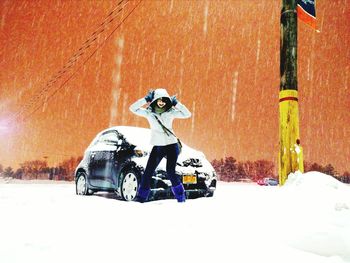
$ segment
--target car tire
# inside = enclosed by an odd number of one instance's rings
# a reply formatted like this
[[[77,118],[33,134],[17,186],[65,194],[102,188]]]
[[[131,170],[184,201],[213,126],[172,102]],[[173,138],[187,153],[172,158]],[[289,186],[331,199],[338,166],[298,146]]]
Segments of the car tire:
[[[139,186],[140,180],[140,173],[134,168],[132,169],[128,169],[122,172],[121,175],[120,182],[120,187],[119,192],[121,196],[124,201],[131,201],[135,200]]]
[[[93,193],[88,187],[86,174],[84,172],[80,172],[77,174],[76,185],[76,194],[79,195],[92,195]]]

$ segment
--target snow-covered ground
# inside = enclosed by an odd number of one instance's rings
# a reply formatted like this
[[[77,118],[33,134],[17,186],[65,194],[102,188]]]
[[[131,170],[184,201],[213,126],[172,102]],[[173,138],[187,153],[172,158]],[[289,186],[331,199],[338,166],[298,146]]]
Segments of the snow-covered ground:
[[[219,183],[214,197],[189,200],[185,203],[178,203],[174,200],[163,200],[146,203],[124,202],[117,199],[112,194],[88,196],[76,196],[73,183],[32,183],[0,182],[0,263],[21,262],[153,262],[238,262],[297,263],[350,262],[350,187],[326,175],[313,172],[302,175],[298,174],[291,176],[284,187],[265,187],[254,184],[236,183]]]

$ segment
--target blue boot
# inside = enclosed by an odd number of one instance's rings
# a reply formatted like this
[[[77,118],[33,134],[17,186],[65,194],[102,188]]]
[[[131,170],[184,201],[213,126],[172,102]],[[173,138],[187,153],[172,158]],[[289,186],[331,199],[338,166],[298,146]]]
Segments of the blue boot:
[[[137,197],[136,195],[135,201],[142,203],[143,203],[147,201],[150,193],[150,189],[145,189],[140,187],[138,190]]]
[[[180,184],[176,186],[171,188],[174,195],[178,202],[185,202],[186,198],[185,191],[183,186],[184,185],[180,183]]]

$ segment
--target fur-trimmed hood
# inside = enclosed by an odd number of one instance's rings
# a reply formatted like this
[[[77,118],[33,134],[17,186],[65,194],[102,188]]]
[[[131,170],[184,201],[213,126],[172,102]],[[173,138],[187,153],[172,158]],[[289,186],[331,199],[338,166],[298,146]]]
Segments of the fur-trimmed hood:
[[[172,106],[171,99],[167,91],[163,88],[159,88],[159,89],[154,90],[154,96],[152,101],[150,104],[150,106],[153,110],[153,112],[156,106],[157,108],[156,101],[160,98],[162,98],[165,103],[166,101],[166,106],[164,107],[164,111],[168,111]]]

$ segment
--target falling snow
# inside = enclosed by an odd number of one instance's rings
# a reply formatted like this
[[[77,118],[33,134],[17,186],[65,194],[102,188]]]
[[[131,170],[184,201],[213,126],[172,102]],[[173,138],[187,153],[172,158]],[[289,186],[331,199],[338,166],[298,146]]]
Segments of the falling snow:
[[[42,159],[45,152],[50,152],[48,163],[54,164],[69,156],[80,156],[96,133],[111,125],[127,125],[147,127],[147,123],[128,112],[128,106],[154,88],[165,87],[193,112],[192,119],[173,122],[176,132],[186,143],[203,151],[209,159],[233,156],[239,160],[267,159],[276,163],[278,152],[278,93],[279,89],[280,1],[216,1],[188,1],[184,0],[158,1],[143,0],[138,6],[139,1],[91,1],[85,2],[57,1],[4,1],[0,1],[0,64],[1,68],[0,79],[0,164],[16,166],[25,160]],[[300,131],[305,160],[325,164],[332,163],[339,173],[350,169],[348,159],[350,155],[349,76],[350,61],[348,20],[350,13],[350,2],[345,0],[335,1],[317,0],[319,33],[299,22],[298,29],[298,80],[300,111]],[[17,120],[9,122],[15,115]]]
[[[238,77],[238,73],[237,70],[234,74],[234,76],[232,86],[232,103],[231,116],[231,120],[234,121],[235,113],[236,101],[237,91]]]
[[[204,12],[204,20],[203,29],[204,35],[206,35],[208,30],[208,17],[209,3],[207,0],[205,5]]]

